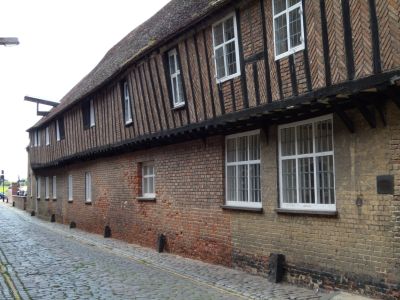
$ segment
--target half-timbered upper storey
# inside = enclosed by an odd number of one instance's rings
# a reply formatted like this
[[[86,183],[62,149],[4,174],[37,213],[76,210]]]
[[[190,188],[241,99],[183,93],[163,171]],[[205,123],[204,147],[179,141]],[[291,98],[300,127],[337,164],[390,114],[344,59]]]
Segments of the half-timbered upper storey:
[[[173,0],[150,19],[134,30],[108,52],[101,62],[66,95],[56,107],[29,130],[31,141],[29,152],[31,165],[34,169],[59,165],[75,160],[126,151],[220,133],[232,133],[241,129],[258,128],[274,123],[283,123],[329,112],[337,113],[350,130],[355,130],[345,111],[349,108],[372,105],[384,87],[388,97],[393,97],[393,87],[400,73],[400,44],[399,3],[395,1],[355,0],[250,0],[246,1],[210,0],[189,1]],[[369,109],[361,111],[367,119]]]

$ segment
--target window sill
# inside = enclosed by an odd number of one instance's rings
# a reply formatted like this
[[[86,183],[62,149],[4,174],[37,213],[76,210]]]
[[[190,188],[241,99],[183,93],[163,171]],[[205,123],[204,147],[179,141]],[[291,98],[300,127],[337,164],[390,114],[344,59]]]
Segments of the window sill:
[[[289,57],[290,55],[294,55],[297,52],[301,51],[305,49],[305,45],[304,43],[291,49],[285,52],[275,56],[275,61],[281,60],[281,59]]]
[[[306,210],[286,209],[278,208],[274,210],[279,214],[291,214],[304,215],[329,216],[336,217],[338,216],[338,212],[337,211],[333,211],[311,210]]]
[[[92,201],[85,201],[85,205],[92,205]]]
[[[42,199],[39,197],[35,199],[38,201],[40,201]]]
[[[184,103],[174,106],[173,106],[171,110],[177,110],[184,109],[186,105],[185,101]]]
[[[49,198],[45,198],[45,201],[49,201]]]
[[[56,201],[57,201],[57,198],[54,198],[51,200]]]
[[[140,202],[154,202],[156,201],[156,197],[155,196],[153,197],[146,197],[140,196],[142,197],[136,197],[136,199]]]
[[[262,213],[263,213],[263,208],[245,207],[234,206],[226,205],[221,205],[221,208],[225,210],[243,211],[249,212]]]
[[[240,72],[237,72],[237,73],[221,78],[216,80],[217,84],[220,84],[225,82],[229,80],[231,80],[235,78],[240,76],[241,75]]]
[[[73,203],[73,200],[68,200],[68,203]]]
[[[133,120],[126,122],[125,123],[125,127],[129,127],[133,125]]]

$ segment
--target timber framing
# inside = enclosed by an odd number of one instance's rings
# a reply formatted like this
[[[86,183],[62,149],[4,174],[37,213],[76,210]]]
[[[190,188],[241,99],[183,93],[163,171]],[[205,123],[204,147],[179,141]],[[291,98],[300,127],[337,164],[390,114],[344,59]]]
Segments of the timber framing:
[[[355,132],[354,123],[346,113],[346,110],[357,108],[372,128],[376,128],[376,121],[372,110],[378,101],[382,101],[382,97],[390,98],[390,95],[394,95],[400,92],[400,87],[395,86],[391,80],[399,75],[400,70],[367,77],[356,81],[350,81],[307,93],[303,95],[280,101],[276,101],[252,108],[206,120],[202,122],[190,124],[177,128],[144,135],[118,143],[97,147],[55,160],[49,163],[37,164],[32,163],[32,169],[36,170],[40,169],[60,166],[78,161],[94,159],[100,157],[116,155],[123,153],[186,141],[213,135],[223,135],[263,127],[267,124],[280,124],[287,123],[331,113],[336,113],[351,133]],[[375,92],[365,91],[371,90],[371,86],[376,86]],[[393,98],[396,104],[400,104],[399,98]],[[346,95],[341,97],[338,95]]]

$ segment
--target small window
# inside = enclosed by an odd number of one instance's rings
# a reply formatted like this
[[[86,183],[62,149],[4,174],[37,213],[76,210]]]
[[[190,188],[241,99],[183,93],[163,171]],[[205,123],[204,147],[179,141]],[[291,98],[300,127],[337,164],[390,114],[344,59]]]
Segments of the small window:
[[[58,118],[56,122],[56,135],[57,141],[60,141],[65,138],[64,120],[63,118]]]
[[[50,188],[49,185],[49,177],[46,177],[45,180],[45,199],[49,199]]]
[[[95,112],[94,110],[93,99],[82,104],[83,126],[85,130],[95,126]]]
[[[214,57],[215,64],[216,70],[216,74],[217,82],[222,82],[224,81],[240,75],[239,61],[239,57],[236,18],[235,14],[232,14],[217,23],[213,25],[213,35]]]
[[[45,138],[46,146],[50,145],[50,139],[49,126],[47,126],[45,130]]]
[[[41,191],[41,178],[42,177],[38,176],[36,178],[36,195],[37,199],[40,199]]]
[[[36,147],[40,146],[40,132],[39,130],[35,130],[33,133],[34,135],[34,146]]]
[[[142,166],[142,196],[150,198],[155,197],[155,179],[154,164],[152,163],[143,163]]]
[[[174,49],[168,52],[168,62],[170,79],[172,99],[173,99],[173,106],[175,107],[179,107],[184,105],[185,103],[181,71],[179,61],[178,54],[176,49]]]
[[[71,201],[73,200],[73,179],[72,175],[69,175],[68,178],[68,200]]]
[[[280,204],[281,208],[307,210],[327,210],[332,211],[336,210],[335,197],[335,180],[333,138],[333,125],[331,116],[325,116],[310,120],[279,126],[279,162],[280,184]]]
[[[87,202],[91,202],[92,200],[92,189],[91,178],[91,174],[90,172],[86,172],[85,175],[85,201]]]
[[[260,151],[260,147],[259,130],[244,133],[226,136],[226,204],[231,206],[257,208],[262,208],[261,197],[261,174]]]
[[[53,176],[52,183],[52,195],[53,199],[56,199],[57,197],[57,177],[55,176]]]
[[[273,10],[274,18],[273,27],[274,25],[275,57],[276,60],[294,53],[298,51],[303,50],[305,46],[304,39],[303,14],[302,7],[302,0],[273,0]]]
[[[132,116],[132,107],[130,94],[128,82],[124,80],[123,85],[123,96],[124,118],[125,124],[131,124],[133,119]]]

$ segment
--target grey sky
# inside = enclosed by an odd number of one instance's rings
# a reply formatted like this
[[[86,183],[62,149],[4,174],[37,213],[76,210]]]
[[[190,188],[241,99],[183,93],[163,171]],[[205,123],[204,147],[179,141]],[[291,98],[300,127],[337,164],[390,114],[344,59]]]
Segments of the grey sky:
[[[0,23],[0,37],[17,36],[20,41],[20,46],[4,47],[0,46],[0,114],[1,126],[0,169],[4,169],[6,178],[15,181],[18,176],[25,179],[27,172],[27,158],[26,147],[29,141],[26,129],[33,125],[39,118],[36,114],[36,104],[23,101],[25,95],[53,101],[58,101],[98,63],[108,50],[128,33],[147,19],[161,8],[169,0],[154,0],[148,1],[130,0],[34,0],[0,0],[0,7],[1,14]]]

